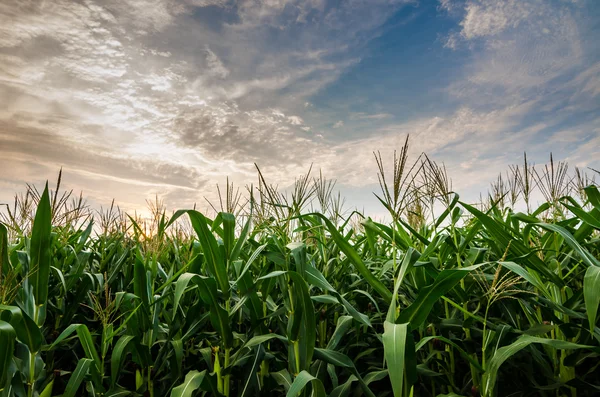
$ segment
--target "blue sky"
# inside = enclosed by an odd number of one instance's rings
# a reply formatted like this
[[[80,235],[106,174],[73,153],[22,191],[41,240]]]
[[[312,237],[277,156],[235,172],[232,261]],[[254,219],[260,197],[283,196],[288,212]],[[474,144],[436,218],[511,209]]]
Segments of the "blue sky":
[[[0,202],[6,202],[28,182],[38,183],[54,178],[62,165],[68,187],[83,191],[93,205],[107,204],[114,198],[126,209],[139,209],[157,193],[172,208],[187,207],[215,196],[214,186],[227,178],[240,186],[256,182],[255,162],[271,182],[285,188],[312,165],[337,182],[350,206],[359,206],[374,214],[382,212],[371,192],[377,189],[376,167],[372,152],[379,149],[388,159],[410,133],[412,158],[423,152],[446,165],[456,190],[469,199],[477,199],[499,172],[520,161],[524,150],[537,165],[546,162],[549,153],[578,167],[600,168],[600,3],[592,0],[451,0],[429,1],[379,0],[152,0],[102,0],[21,2],[10,0],[0,3],[0,155],[5,165],[0,173]]]

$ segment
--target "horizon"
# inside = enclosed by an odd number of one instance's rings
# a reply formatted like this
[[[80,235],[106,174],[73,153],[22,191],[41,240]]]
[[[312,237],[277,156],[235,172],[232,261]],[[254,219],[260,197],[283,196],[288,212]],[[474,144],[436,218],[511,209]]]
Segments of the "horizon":
[[[589,167],[585,169],[570,167],[566,161],[554,159],[551,152],[547,164],[531,164],[524,152],[524,163],[506,166],[505,173],[500,172],[495,180],[491,181],[485,194],[481,191],[477,197],[465,199],[452,185],[452,176],[447,174],[444,164],[431,163],[421,157],[402,168],[410,172],[401,175],[400,195],[410,202],[417,197],[423,208],[423,221],[435,223],[437,215],[444,211],[445,199],[439,186],[427,188],[424,184],[432,183],[436,176],[429,163],[445,174],[448,190],[447,195],[457,196],[460,201],[482,209],[495,207],[529,214],[551,202],[559,202],[568,197],[586,203],[583,187],[599,185],[596,179],[600,174],[600,170]],[[95,230],[105,216],[115,216],[123,220],[131,216],[139,222],[157,221],[161,214],[171,215],[181,210],[196,210],[211,218],[222,212],[229,212],[235,215],[247,216],[251,193],[257,202],[272,203],[259,198],[268,192],[260,188],[261,182],[266,183],[280,195],[279,200],[290,208],[294,207],[294,186],[282,189],[266,180],[256,164],[257,183],[243,186],[226,185],[215,185],[216,194],[210,199],[205,195],[201,200],[187,207],[172,207],[157,194],[144,199],[144,206],[130,210],[124,208],[113,198],[108,205],[91,205],[83,191],[78,192],[65,186],[62,168],[55,180],[47,180],[40,185],[26,183],[23,189],[14,193],[12,202],[0,202],[0,222],[11,224],[10,214],[26,208],[33,212],[44,186],[48,189],[51,199],[59,202],[58,211],[61,217],[73,211],[80,214],[67,223],[80,228],[93,221]],[[348,220],[356,212],[367,218],[380,222],[389,222],[391,213],[382,201],[393,200],[386,197],[385,185],[378,184],[378,190],[370,192],[378,207],[373,207],[370,212],[355,206],[348,205],[347,198],[336,186],[337,181],[311,168],[293,183],[301,185],[306,181],[305,196],[306,200],[300,208],[300,213],[320,212],[328,215],[331,219]],[[383,159],[384,175],[388,187],[394,184],[389,175],[395,173],[391,164]],[[413,206],[406,204],[399,207],[401,218],[408,220]],[[33,220],[31,212],[17,222],[27,227]],[[529,169],[529,188],[525,187],[524,167]],[[326,207],[322,207],[320,194],[325,194]],[[24,200],[31,200],[29,205],[23,204]],[[403,156],[401,151],[393,155]]]
[[[338,2],[322,0],[301,1],[157,0],[151,8],[138,1],[60,1],[23,4],[17,0],[0,3],[0,148],[4,172],[0,173],[0,203],[9,203],[28,184],[52,183],[62,166],[64,186],[84,194],[92,207],[108,206],[113,198],[126,211],[144,211],[147,200],[159,196],[171,210],[216,199],[216,185],[224,186],[226,178],[241,188],[256,182],[255,162],[269,181],[285,190],[313,164],[313,175],[321,169],[325,177],[335,179],[350,208],[359,208],[370,214],[385,213],[371,192],[379,192],[374,151],[381,150],[384,162],[391,163],[394,149],[400,150],[405,137],[410,134],[411,160],[423,152],[447,168],[455,189],[467,200],[476,200],[511,164],[521,164],[524,151],[533,164],[546,164],[550,153],[574,167],[600,169],[600,49],[594,39],[600,35],[600,5],[591,1],[413,1],[385,0]]]

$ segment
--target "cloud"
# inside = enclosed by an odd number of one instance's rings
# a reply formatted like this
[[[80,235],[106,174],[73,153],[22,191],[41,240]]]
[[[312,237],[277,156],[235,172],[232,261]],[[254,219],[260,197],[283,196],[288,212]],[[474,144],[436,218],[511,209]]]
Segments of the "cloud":
[[[358,112],[356,113],[351,113],[350,115],[351,119],[366,120],[379,120],[386,119],[394,116],[388,113],[383,113],[369,114],[362,112]]]
[[[587,142],[597,142],[596,100],[600,92],[600,66],[585,59],[591,44],[582,40],[588,28],[577,15],[577,5],[562,3],[475,0],[439,2],[439,10],[457,19],[456,29],[445,37],[448,46],[468,52],[457,78],[440,90],[449,96],[450,106],[432,106],[400,120],[393,108],[381,105],[343,115],[327,112],[338,104],[319,105],[315,94],[324,91],[369,54],[365,45],[385,32],[384,24],[403,7],[416,5],[409,1],[381,0],[353,0],[333,5],[326,0],[184,0],[155,0],[150,8],[143,0],[20,2],[10,0],[0,3],[0,152],[3,158],[10,158],[19,177],[0,175],[0,189],[12,189],[16,183],[53,175],[61,164],[72,173],[75,185],[92,192],[101,201],[117,196],[133,208],[144,200],[134,199],[136,187],[141,195],[159,193],[182,206],[206,194],[203,190],[228,176],[242,185],[255,176],[254,161],[275,182],[286,187],[312,163],[347,185],[368,186],[377,180],[371,150],[383,149],[388,155],[410,132],[415,153],[425,150],[460,173],[458,179],[465,185],[477,184],[522,150],[525,142],[540,153],[559,143],[578,163],[598,152]],[[562,127],[576,137],[567,141],[557,133]],[[569,117],[586,111],[585,117],[574,123]],[[553,137],[536,142],[542,133]]]
[[[293,125],[302,125],[303,123],[303,119],[297,116],[289,116],[287,119],[290,124]]]
[[[466,96],[471,96],[473,92],[482,88],[492,95],[501,96],[503,92],[493,91],[501,88],[506,90],[505,95],[510,96],[518,95],[524,89],[536,89],[581,65],[584,52],[581,37],[581,30],[587,28],[576,21],[574,15],[577,10],[571,5],[553,6],[549,2],[533,1],[502,1],[479,0],[465,2],[461,23],[461,31],[449,34],[447,45],[454,48],[462,44],[479,43],[473,64],[467,68],[469,77],[465,83],[459,83],[454,86],[454,92]]]
[[[50,132],[30,127],[16,127],[3,121],[0,125],[0,153],[4,159],[9,159],[13,162],[38,162],[56,170],[62,166],[76,172],[86,172],[107,179],[111,179],[150,186],[168,186],[186,189],[197,189],[203,186],[205,182],[201,175],[194,167],[181,165],[174,163],[157,161],[149,159],[138,159],[108,152],[101,146],[97,146],[90,142],[84,147]]]
[[[222,61],[218,58],[216,54],[207,47],[206,50],[206,57],[208,69],[208,72],[210,76],[222,79],[226,78],[230,73],[228,69],[223,65]]]
[[[465,39],[470,40],[479,37],[491,36],[499,34],[508,28],[516,28],[522,23],[530,18],[535,12],[536,8],[543,8],[544,4],[540,2],[510,0],[498,2],[486,0],[479,2],[468,2],[465,8],[466,14],[460,24],[462,28],[460,33]]]

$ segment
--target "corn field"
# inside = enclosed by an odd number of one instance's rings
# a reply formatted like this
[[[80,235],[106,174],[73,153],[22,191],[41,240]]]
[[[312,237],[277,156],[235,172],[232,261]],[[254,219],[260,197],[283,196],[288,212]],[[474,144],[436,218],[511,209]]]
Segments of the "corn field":
[[[95,212],[86,206],[84,198],[32,186],[2,211],[0,227],[0,396],[351,396],[591,396],[600,394],[600,331],[597,314],[600,301],[600,193],[594,180],[578,168],[572,175],[565,163],[551,162],[542,167],[525,164],[513,167],[493,183],[486,199],[476,204],[465,203],[453,190],[445,168],[424,155],[410,163],[406,145],[388,165],[378,152],[375,156],[381,190],[376,196],[389,215],[381,223],[358,212],[345,212],[343,199],[334,193],[335,183],[320,175],[299,177],[291,193],[283,194],[258,171],[258,185],[241,192],[228,183],[213,211],[181,210],[168,215],[161,201],[150,202],[151,219],[125,214],[115,206]]]

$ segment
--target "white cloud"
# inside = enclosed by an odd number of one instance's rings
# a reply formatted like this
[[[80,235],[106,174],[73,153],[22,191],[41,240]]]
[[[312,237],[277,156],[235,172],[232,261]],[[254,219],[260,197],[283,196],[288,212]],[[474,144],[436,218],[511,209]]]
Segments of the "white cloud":
[[[534,1],[508,1],[474,0],[465,2],[459,25],[462,30],[450,34],[445,44],[449,47],[456,48],[462,45],[473,45],[471,59],[464,69],[464,77],[451,84],[448,90],[454,97],[473,106],[505,106],[533,99],[551,87],[550,83],[561,76],[568,78],[583,65],[585,52],[582,42],[582,30],[587,28],[575,19],[576,10],[572,5],[564,4],[553,5],[548,2]]]
[[[350,115],[352,119],[357,119],[376,120],[381,120],[393,117],[391,114],[387,113],[382,113],[368,114],[363,112],[360,112],[356,113],[351,113],[351,115]]]
[[[341,120],[340,120],[336,122],[333,126],[334,129],[340,128],[344,126],[344,122]]]
[[[222,62],[213,51],[212,52],[208,46],[206,48],[206,58],[208,66],[209,75],[217,78],[222,79],[226,78],[231,72],[224,66]]]
[[[290,124],[295,125],[301,125],[305,122],[300,117],[296,116],[289,116],[287,119]]]
[[[460,24],[462,28],[461,35],[468,40],[480,37],[497,35],[508,28],[516,28],[521,23],[528,20],[534,14],[536,9],[544,8],[544,4],[539,2],[533,1],[505,0],[506,1],[485,0],[476,2],[469,2],[465,8],[466,14]]]

